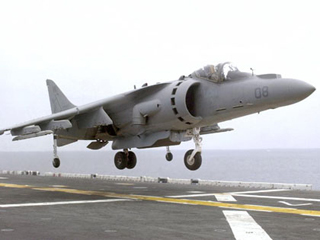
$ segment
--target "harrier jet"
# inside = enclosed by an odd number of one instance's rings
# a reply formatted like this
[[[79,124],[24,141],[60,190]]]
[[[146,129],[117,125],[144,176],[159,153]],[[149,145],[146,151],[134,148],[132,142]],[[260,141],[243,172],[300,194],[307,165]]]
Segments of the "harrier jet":
[[[168,147],[193,139],[195,148],[186,152],[184,159],[184,163],[189,170],[197,170],[202,164],[201,150],[201,135],[230,131],[234,129],[220,129],[218,123],[255,113],[288,105],[301,101],[315,91],[314,87],[302,81],[288,78],[283,78],[278,74],[270,74],[256,75],[240,71],[229,62],[216,65],[209,65],[194,72],[187,76],[181,76],[178,80],[147,86],[81,106],[73,105],[52,80],[47,80],[48,89],[52,113],[51,115],[30,121],[0,130],[0,135],[9,130],[15,141],[53,134],[54,148],[53,166],[57,168],[61,165],[56,148],[82,140],[88,140],[92,142],[86,147],[95,150],[103,148],[112,140],[112,150],[121,149],[115,155],[114,160],[115,166],[119,169],[131,169],[136,166],[137,160],[135,153],[130,150],[134,148],[142,148],[167,147],[166,160],[171,161],[173,156]]]

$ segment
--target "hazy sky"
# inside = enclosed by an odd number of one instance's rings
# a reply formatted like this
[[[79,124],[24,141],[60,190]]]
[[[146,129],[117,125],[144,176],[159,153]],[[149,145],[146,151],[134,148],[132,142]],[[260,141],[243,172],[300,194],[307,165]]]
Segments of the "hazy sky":
[[[280,73],[284,77],[300,79],[314,85],[318,90],[305,100],[294,105],[222,123],[220,127],[229,127],[236,128],[234,132],[204,136],[204,148],[225,149],[269,148],[320,148],[320,142],[320,81],[319,76],[320,60],[319,5],[318,1],[212,1],[163,1],[80,1],[43,1],[0,1],[0,81],[1,85],[0,104],[1,109],[0,128],[6,127],[51,113],[45,80],[49,78],[54,80],[74,104],[79,105],[133,89],[134,84],[139,86],[146,82],[153,83],[174,80],[205,65],[231,61],[243,71],[250,71],[250,67],[254,68],[256,74],[267,73]],[[11,135],[0,136],[0,150],[52,150],[52,136],[11,143]],[[61,148],[67,150],[84,149],[89,142],[74,144]],[[193,147],[192,143],[184,143],[181,148]]]

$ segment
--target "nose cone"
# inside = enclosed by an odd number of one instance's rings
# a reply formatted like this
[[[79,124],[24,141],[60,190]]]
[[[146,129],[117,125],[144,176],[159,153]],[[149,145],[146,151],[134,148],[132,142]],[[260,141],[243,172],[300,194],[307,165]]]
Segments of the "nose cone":
[[[310,95],[316,90],[315,87],[307,83],[300,80],[290,79],[275,79],[277,80],[271,82],[269,86],[270,97],[268,99],[272,105],[272,108],[275,108],[292,104],[296,103],[306,98]]]
[[[288,93],[293,101],[297,102],[302,100],[308,97],[309,96],[316,90],[315,87],[305,82],[298,80],[294,80],[292,78],[288,86]]]

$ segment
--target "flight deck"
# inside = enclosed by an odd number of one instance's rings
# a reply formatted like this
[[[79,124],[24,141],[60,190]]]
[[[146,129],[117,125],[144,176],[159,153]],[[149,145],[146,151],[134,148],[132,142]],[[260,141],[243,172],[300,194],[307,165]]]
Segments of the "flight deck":
[[[103,179],[93,174],[86,178],[82,175],[50,174],[42,175],[37,172],[21,172],[25,175],[0,174],[0,239],[7,239],[184,239],[319,239],[320,233],[320,192],[312,191],[309,185],[250,184],[229,183],[207,183],[194,179],[187,182],[165,178],[152,179],[144,177],[130,179],[117,176]]]

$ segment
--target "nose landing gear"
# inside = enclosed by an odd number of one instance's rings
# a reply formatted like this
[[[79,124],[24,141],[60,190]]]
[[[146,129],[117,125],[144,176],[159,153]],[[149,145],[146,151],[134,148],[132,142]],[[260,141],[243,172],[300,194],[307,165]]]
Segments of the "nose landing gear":
[[[184,161],[185,165],[188,169],[192,171],[196,170],[201,167],[202,161],[201,153],[202,149],[202,146],[201,141],[202,143],[202,139],[200,136],[200,128],[193,128],[192,131],[191,135],[195,144],[195,148],[196,149],[187,151],[184,157]]]

